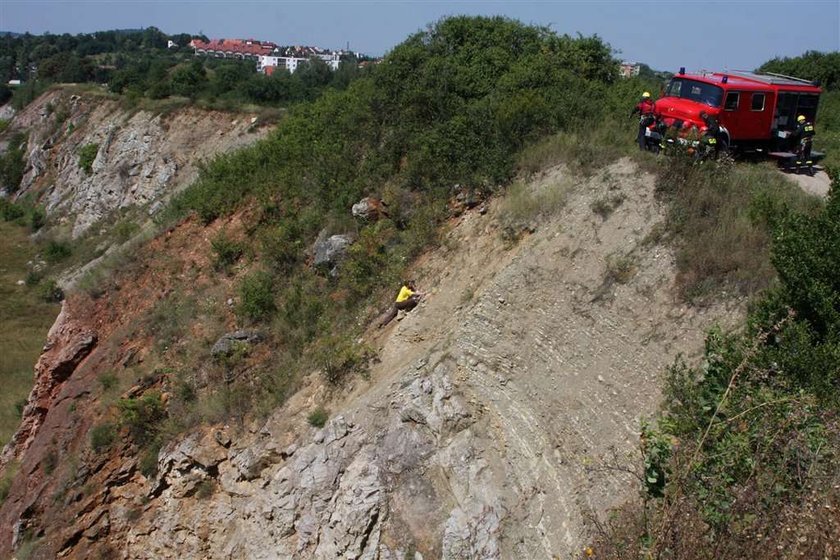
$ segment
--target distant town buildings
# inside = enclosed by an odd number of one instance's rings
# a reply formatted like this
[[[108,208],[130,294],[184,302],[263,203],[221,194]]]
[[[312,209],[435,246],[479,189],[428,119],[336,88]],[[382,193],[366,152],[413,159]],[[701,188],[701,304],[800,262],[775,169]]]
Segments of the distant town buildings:
[[[341,57],[347,53],[343,51],[330,51],[316,47],[300,46],[281,47],[271,42],[253,40],[231,39],[214,39],[208,42],[195,38],[189,45],[195,49],[196,56],[210,56],[220,58],[232,58],[257,61],[257,70],[268,75],[279,69],[294,72],[300,64],[314,58],[322,60],[333,70],[338,69]]]
[[[639,75],[641,64],[634,62],[622,62],[620,66],[620,74],[622,78],[630,78]]]

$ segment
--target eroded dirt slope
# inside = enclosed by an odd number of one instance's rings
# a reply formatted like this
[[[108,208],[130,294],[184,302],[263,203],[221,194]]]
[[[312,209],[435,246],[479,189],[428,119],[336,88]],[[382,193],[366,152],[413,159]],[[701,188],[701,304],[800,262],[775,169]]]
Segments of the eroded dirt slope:
[[[419,308],[383,332],[371,331],[368,342],[380,349],[369,381],[360,380],[330,407],[334,415],[321,431],[307,426],[304,414],[325,398],[317,377],[250,436],[235,436],[226,427],[194,435],[162,452],[159,477],[153,482],[134,477],[119,494],[146,496],[132,503],[143,510],[131,524],[118,519],[126,504],[117,500],[109,507],[113,543],[127,558],[532,558],[571,557],[588,541],[587,516],[602,513],[638,490],[632,477],[606,466],[630,459],[638,444],[639,418],[653,412],[659,395],[657,377],[678,354],[698,352],[706,328],[715,321],[733,322],[739,310],[722,308],[687,309],[673,297],[674,265],[672,253],[655,241],[663,210],[654,199],[652,180],[623,160],[589,181],[571,181],[557,168],[532,183],[532,189],[569,189],[566,207],[512,247],[502,241],[498,220],[503,204],[495,203],[488,214],[470,213],[450,232],[450,241],[421,264],[417,278],[432,292]],[[606,219],[593,212],[593,203],[605,197],[622,202]],[[214,491],[209,497],[196,491],[211,478]]]

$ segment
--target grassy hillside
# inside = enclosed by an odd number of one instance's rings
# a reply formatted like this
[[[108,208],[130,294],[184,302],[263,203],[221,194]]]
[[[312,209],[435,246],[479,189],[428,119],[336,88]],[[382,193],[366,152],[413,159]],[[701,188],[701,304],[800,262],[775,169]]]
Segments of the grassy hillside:
[[[0,338],[3,342],[0,354],[0,379],[3,389],[0,399],[0,446],[5,445],[18,425],[22,406],[32,387],[34,365],[41,351],[48,330],[59,310],[58,304],[46,301],[41,292],[26,285],[18,285],[18,281],[32,278],[27,262],[35,258],[36,248],[28,237],[28,231],[15,224],[0,220],[0,294]]]

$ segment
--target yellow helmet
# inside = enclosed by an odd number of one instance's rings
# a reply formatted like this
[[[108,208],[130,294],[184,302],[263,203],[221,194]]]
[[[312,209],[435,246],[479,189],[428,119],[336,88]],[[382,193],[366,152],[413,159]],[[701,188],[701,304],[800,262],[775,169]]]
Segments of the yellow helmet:
[[[651,96],[652,95],[648,92],[646,91],[642,94],[642,98],[650,98]]]
[[[806,117],[804,115],[800,115],[797,117],[797,121],[801,123],[806,121]]]

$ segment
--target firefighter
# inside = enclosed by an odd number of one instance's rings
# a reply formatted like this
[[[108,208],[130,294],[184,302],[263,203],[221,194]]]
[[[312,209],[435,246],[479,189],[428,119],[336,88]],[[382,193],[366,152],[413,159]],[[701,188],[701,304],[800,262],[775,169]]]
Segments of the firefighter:
[[[706,153],[714,152],[715,158],[719,155],[722,139],[723,139],[720,127],[717,121],[714,117],[703,111],[699,115],[705,126],[706,127],[701,138],[701,142],[704,146]]]
[[[646,140],[645,131],[647,127],[655,121],[655,106],[650,93],[646,91],[642,95],[640,100],[631,112],[631,117],[638,113],[640,117],[637,139],[640,150],[645,150],[646,144]]]
[[[812,144],[815,134],[814,125],[803,115],[798,115],[797,120],[798,125],[792,135],[794,142],[798,143],[797,150],[797,166],[802,166],[803,164],[807,167],[812,166],[811,153]]]

